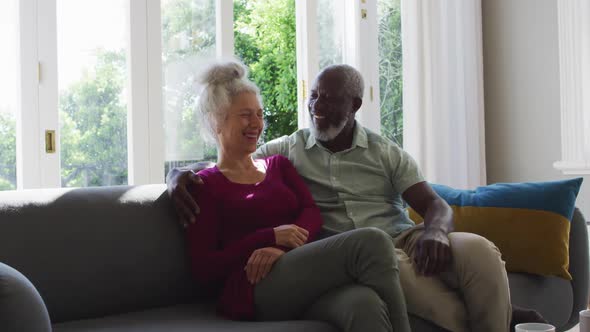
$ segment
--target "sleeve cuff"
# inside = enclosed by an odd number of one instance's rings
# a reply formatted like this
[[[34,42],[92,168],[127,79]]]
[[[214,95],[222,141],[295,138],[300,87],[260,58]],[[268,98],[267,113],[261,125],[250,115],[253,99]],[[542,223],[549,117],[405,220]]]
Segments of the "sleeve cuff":
[[[272,246],[276,245],[276,240],[275,236],[274,229],[269,227],[258,231],[259,234],[262,242],[267,246]]]
[[[400,194],[402,194],[409,188],[414,185],[425,181],[423,178],[419,177],[406,181],[402,182],[397,186]]]
[[[271,246],[273,247],[281,250],[285,252],[285,253],[290,251],[291,250],[293,249],[284,246],[278,245],[273,245],[275,246]]]

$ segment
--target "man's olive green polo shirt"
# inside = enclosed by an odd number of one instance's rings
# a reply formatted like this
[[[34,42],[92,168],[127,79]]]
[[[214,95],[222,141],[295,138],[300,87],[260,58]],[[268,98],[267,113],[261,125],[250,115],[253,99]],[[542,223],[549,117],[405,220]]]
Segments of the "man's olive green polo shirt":
[[[413,158],[391,141],[364,128],[357,121],[351,149],[334,153],[323,147],[310,133],[309,129],[302,129],[289,136],[284,136],[269,142],[257,150],[255,157],[261,157],[280,154],[288,158],[294,165],[307,184],[322,214],[324,223],[324,232],[323,236],[327,236],[361,227],[377,227],[394,236],[414,225],[408,217],[403,205],[401,195],[406,189],[415,184],[424,181],[422,174]]]

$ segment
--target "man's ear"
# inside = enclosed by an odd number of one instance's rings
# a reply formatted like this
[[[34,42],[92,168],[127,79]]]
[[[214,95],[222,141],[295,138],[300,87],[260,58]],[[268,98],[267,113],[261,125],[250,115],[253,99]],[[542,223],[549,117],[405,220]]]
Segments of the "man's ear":
[[[353,99],[353,110],[356,114],[356,111],[358,111],[362,105],[362,98],[356,97],[354,98]]]

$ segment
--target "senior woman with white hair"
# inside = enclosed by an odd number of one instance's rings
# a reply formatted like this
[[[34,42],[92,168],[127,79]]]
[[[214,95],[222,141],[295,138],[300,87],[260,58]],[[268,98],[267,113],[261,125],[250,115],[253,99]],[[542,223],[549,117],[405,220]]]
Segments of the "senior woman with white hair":
[[[203,184],[192,188],[191,193],[198,203],[201,210],[196,222],[187,227],[188,249],[196,282],[218,288],[218,312],[232,319],[267,320],[316,319],[326,321],[345,331],[410,331],[405,302],[399,282],[398,269],[392,242],[386,233],[373,228],[359,229],[313,242],[322,225],[320,212],[305,184],[288,159],[279,155],[261,159],[252,159],[263,129],[263,115],[259,90],[247,77],[247,67],[236,61],[214,64],[204,72],[202,82],[205,87],[199,98],[198,112],[209,135],[216,142],[218,149],[217,165],[198,172]],[[340,310],[347,305],[349,310]]]

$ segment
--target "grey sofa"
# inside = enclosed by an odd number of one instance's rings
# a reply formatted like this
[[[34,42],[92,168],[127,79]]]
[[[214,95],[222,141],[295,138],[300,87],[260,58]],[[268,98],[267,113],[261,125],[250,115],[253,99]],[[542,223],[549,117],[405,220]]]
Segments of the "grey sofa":
[[[200,289],[192,282],[185,253],[183,233],[178,224],[163,185],[132,186],[79,189],[44,189],[13,192],[0,192],[0,331],[54,331],[58,332],[89,331],[168,331],[172,332],[189,331],[337,331],[331,325],[316,321],[256,322],[240,322],[225,320],[215,315],[213,302],[206,289]],[[570,270],[574,278],[572,282],[557,278],[517,274],[509,274],[513,303],[537,309],[562,331],[577,323],[577,312],[585,307],[588,300],[588,245],[586,227],[583,216],[576,210],[570,237]],[[413,331],[442,331],[442,329],[416,317],[410,317]]]

